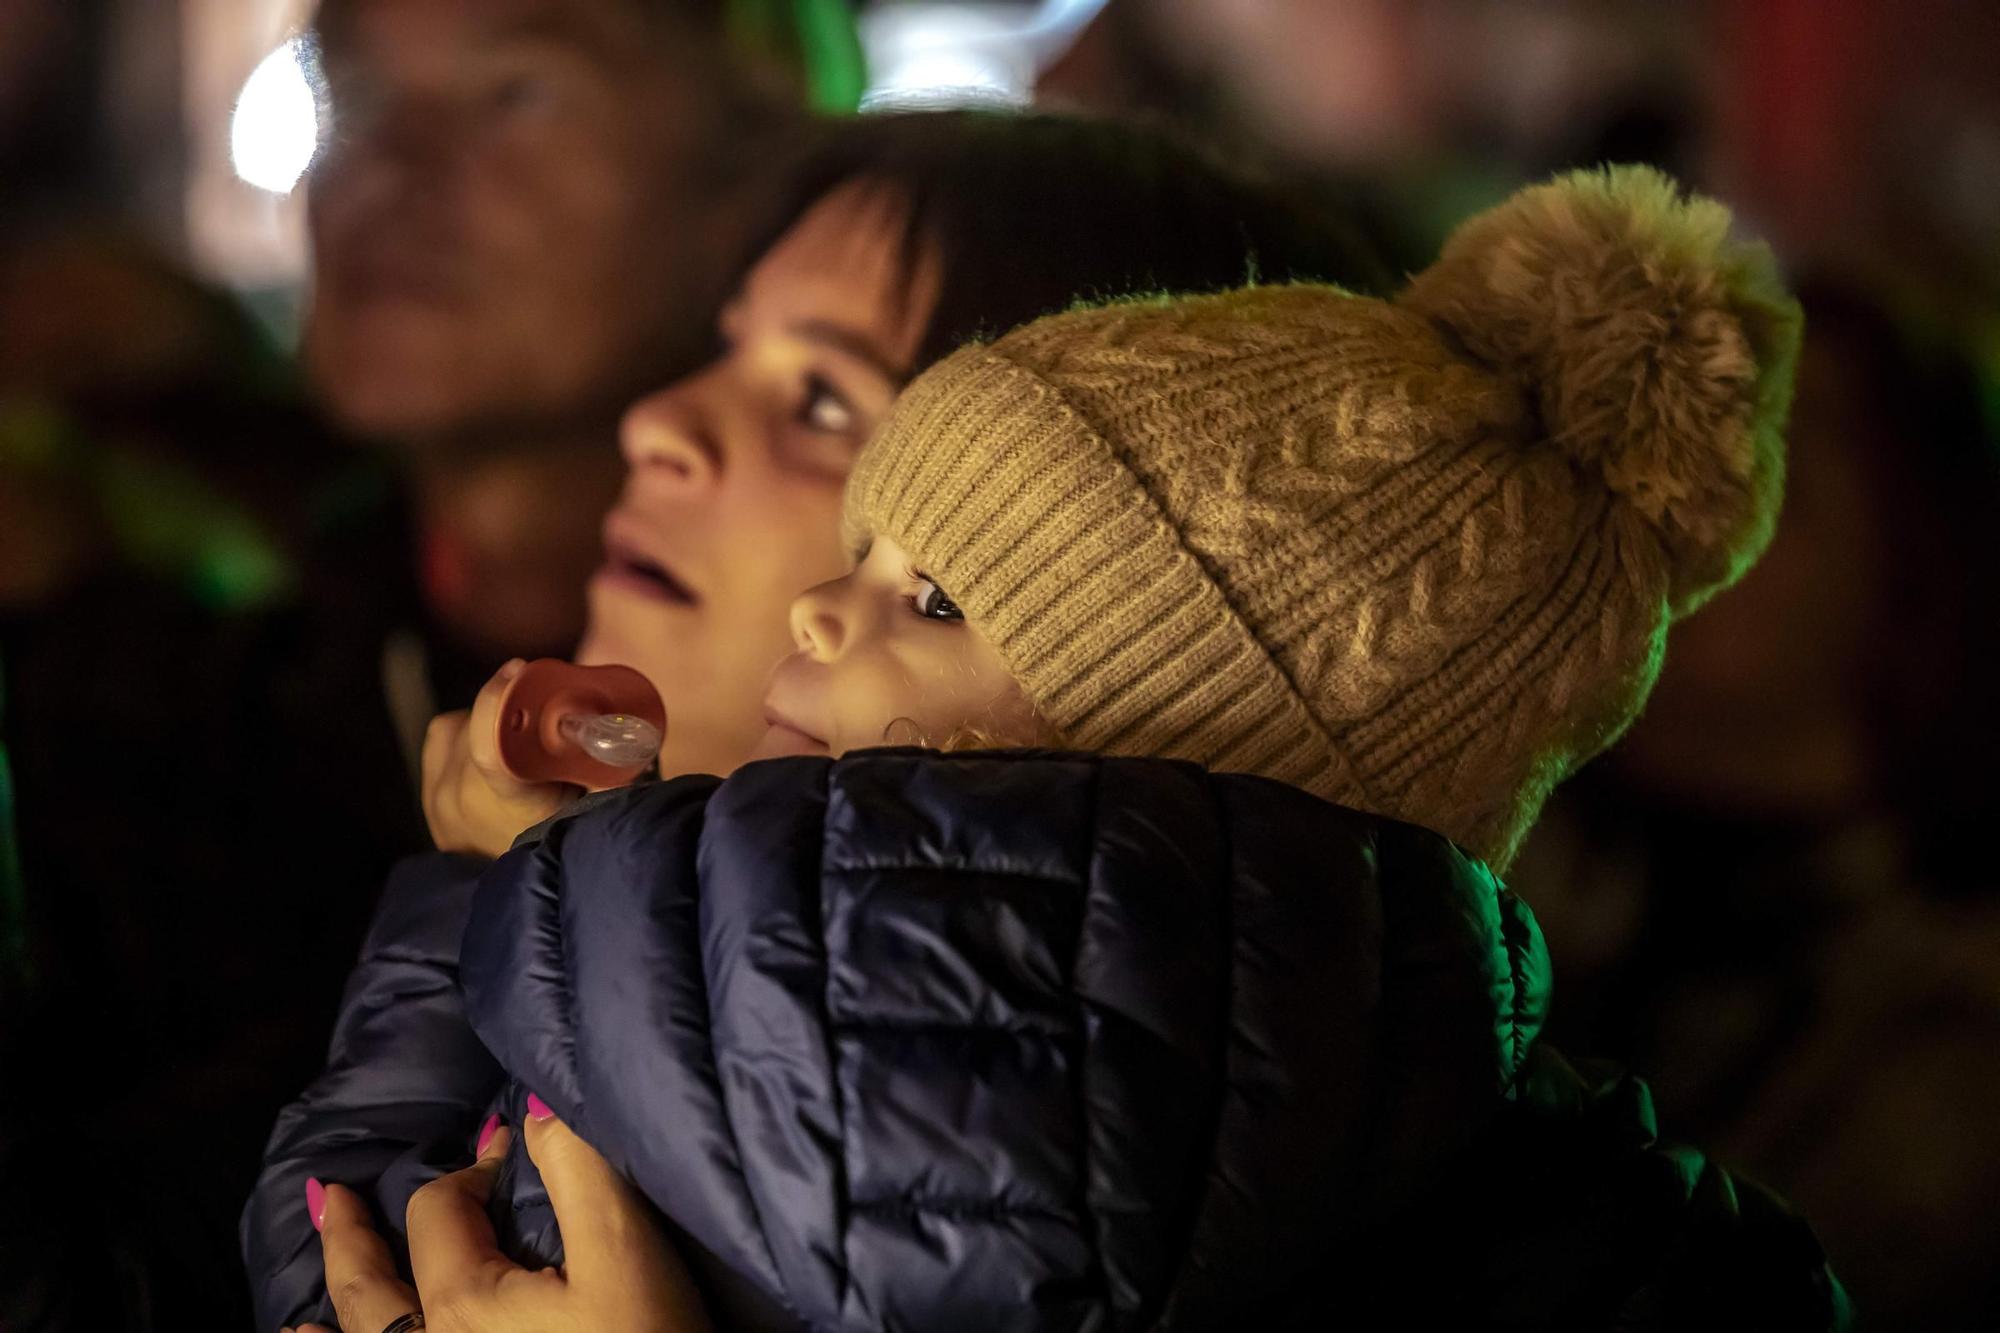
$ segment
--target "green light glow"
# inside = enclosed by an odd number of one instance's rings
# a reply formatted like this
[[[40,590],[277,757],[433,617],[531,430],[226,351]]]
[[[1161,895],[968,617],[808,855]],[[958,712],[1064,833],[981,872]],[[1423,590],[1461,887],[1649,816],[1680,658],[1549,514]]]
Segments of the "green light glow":
[[[808,103],[814,111],[841,115],[857,110],[866,85],[866,67],[859,35],[848,0],[730,0],[729,25],[732,37],[746,50],[772,57],[786,64],[797,66],[804,80]]]

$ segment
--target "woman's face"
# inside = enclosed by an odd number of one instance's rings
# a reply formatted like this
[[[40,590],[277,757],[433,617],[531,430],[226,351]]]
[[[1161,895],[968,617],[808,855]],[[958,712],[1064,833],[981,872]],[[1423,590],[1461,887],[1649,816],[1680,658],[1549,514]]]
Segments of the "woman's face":
[[[853,461],[908,376],[939,287],[934,255],[905,266],[900,246],[905,210],[893,193],[850,183],[819,200],[756,264],[718,321],[723,351],[709,367],[637,403],[621,428],[628,475],[623,495],[604,523],[605,563],[589,584],[590,620],[577,660],[632,665],[653,680],[667,706],[668,732],[660,763],[661,773],[728,772],[745,760],[765,729],[762,701],[766,675],[793,647],[787,612],[800,591],[845,573],[849,563],[839,539],[840,493]]]

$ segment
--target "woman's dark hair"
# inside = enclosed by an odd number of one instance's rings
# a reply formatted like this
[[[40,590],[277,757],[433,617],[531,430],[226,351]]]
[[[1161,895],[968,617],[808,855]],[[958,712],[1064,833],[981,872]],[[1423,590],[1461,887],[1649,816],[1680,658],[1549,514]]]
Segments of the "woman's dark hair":
[[[831,125],[794,173],[760,251],[825,194],[850,181],[879,185],[909,202],[902,256],[911,267],[928,251],[941,260],[942,288],[919,345],[915,368],[921,370],[968,341],[990,337],[1075,304],[1149,293],[1188,293],[1223,290],[1254,281],[1318,280],[1368,292],[1386,289],[1388,277],[1368,244],[1337,208],[1317,209],[1274,187],[1225,169],[1173,137],[1129,124],[1034,114],[987,111],[929,111],[868,116]]]

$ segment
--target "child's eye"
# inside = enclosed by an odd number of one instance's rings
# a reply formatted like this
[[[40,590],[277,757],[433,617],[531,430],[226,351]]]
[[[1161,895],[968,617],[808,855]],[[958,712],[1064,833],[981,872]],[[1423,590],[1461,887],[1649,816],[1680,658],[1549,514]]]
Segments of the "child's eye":
[[[944,593],[936,584],[919,575],[920,588],[912,600],[914,608],[919,615],[936,620],[963,621],[963,612]]]
[[[844,434],[854,430],[857,417],[852,407],[825,379],[815,375],[808,378],[804,399],[798,415],[800,422],[815,431]]]

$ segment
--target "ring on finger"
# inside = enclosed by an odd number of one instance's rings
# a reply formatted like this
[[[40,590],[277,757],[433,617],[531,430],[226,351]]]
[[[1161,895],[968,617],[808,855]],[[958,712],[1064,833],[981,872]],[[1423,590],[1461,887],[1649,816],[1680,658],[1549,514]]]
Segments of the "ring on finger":
[[[425,1328],[425,1320],[421,1310],[407,1313],[396,1318],[382,1330],[382,1333],[408,1333]]]

